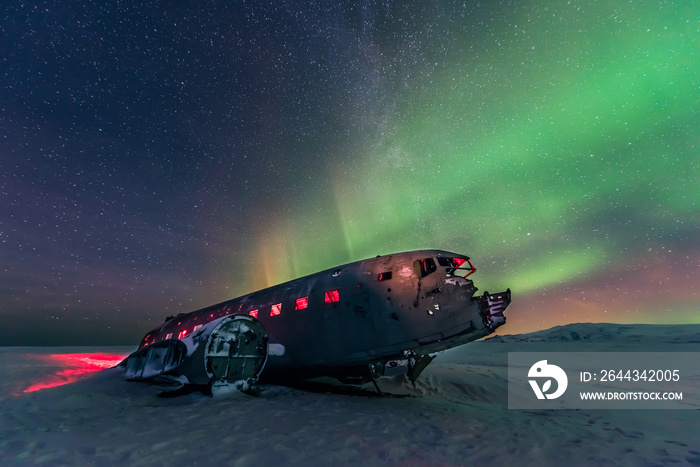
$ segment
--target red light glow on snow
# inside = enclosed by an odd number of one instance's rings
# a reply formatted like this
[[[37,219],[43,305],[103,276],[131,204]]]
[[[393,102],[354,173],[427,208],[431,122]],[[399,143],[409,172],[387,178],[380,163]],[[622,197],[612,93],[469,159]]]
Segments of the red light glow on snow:
[[[63,368],[52,374],[47,376],[41,381],[26,388],[22,392],[27,393],[69,384],[84,378],[95,372],[115,366],[123,360],[127,355],[110,354],[100,353],[77,353],[75,354],[64,354],[32,355],[38,359],[43,360],[49,365]]]

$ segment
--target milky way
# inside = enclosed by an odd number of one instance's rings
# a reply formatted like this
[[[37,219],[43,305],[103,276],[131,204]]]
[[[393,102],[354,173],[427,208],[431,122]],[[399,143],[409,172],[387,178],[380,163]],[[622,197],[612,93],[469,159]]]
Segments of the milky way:
[[[391,3],[191,2],[90,5],[60,2],[8,2],[2,7],[0,64],[0,344],[131,343],[169,314],[185,312],[342,263],[403,250],[438,248],[470,255],[479,272],[473,278],[481,290],[514,290],[505,332],[518,332],[578,321],[675,323],[700,322],[698,305],[700,225],[700,58],[699,5],[690,1],[639,2],[568,1]]]

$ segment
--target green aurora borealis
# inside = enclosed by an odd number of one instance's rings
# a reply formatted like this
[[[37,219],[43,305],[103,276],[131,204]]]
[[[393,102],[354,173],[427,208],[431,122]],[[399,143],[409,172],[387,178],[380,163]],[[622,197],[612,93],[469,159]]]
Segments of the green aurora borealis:
[[[585,304],[569,305],[569,318],[554,318],[556,322],[602,319],[664,323],[700,319],[694,285],[698,285],[699,124],[700,43],[698,39],[699,6],[691,1],[671,4],[615,2],[526,2],[498,19],[494,30],[475,45],[460,37],[448,60],[423,79],[418,89],[401,90],[399,103],[373,133],[347,149],[329,176],[334,206],[309,207],[302,201],[293,213],[275,212],[282,220],[273,233],[263,234],[255,254],[266,259],[265,286],[342,262],[419,247],[437,247],[471,254],[480,272],[474,279],[483,288],[509,287],[534,310],[547,307],[542,290],[564,295],[580,284],[598,282]],[[640,276],[619,278],[625,268],[663,281],[657,290],[638,288]],[[683,291],[672,310],[661,310],[652,296]],[[628,301],[599,296],[606,283],[628,295]],[[520,324],[529,329],[542,327],[539,317],[534,325]],[[512,313],[525,313],[516,300]],[[519,315],[512,320],[527,321],[527,316]]]

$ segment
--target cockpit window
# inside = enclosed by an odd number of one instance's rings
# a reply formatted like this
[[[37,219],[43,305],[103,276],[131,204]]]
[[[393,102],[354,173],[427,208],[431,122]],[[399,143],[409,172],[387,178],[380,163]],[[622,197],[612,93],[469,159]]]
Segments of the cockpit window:
[[[447,273],[450,275],[459,275],[465,277],[465,278],[477,270],[470,262],[469,258],[460,258],[438,257],[438,263],[442,266],[447,268]]]
[[[419,265],[422,278],[436,271],[437,270],[437,266],[435,262],[432,258],[424,258],[426,259],[416,261]]]

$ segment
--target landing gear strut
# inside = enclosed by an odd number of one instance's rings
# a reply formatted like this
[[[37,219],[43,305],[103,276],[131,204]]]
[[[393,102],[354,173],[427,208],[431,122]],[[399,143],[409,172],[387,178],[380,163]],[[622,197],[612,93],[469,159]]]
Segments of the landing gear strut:
[[[409,356],[404,360],[393,360],[389,362],[383,362],[379,361],[368,364],[368,370],[369,376],[377,391],[381,393],[377,383],[378,378],[384,376],[389,376],[399,374],[405,374],[414,386],[416,381],[420,375],[436,356],[428,354],[419,356],[415,355]]]

